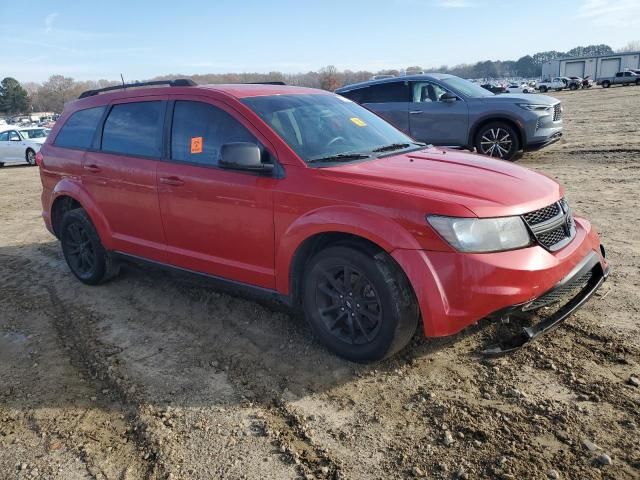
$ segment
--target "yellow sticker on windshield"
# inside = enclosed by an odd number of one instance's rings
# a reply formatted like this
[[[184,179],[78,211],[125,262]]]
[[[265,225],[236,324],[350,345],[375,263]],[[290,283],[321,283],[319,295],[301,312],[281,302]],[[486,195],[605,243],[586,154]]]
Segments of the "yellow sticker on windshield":
[[[364,121],[357,117],[353,117],[349,119],[355,124],[360,127],[364,127],[367,125]]]

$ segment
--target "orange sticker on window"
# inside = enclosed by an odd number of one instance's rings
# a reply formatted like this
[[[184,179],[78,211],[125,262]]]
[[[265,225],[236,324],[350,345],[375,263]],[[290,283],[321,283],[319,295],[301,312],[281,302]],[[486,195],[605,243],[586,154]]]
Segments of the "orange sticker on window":
[[[349,119],[355,124],[360,127],[364,127],[367,125],[364,121],[357,117],[353,117]]]
[[[191,140],[191,154],[193,154],[202,153],[203,149],[203,138],[201,137],[192,137]]]

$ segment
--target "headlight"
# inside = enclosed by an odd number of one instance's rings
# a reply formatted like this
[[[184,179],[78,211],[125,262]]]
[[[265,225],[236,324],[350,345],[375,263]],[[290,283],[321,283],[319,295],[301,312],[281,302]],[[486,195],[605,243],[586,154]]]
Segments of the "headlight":
[[[478,253],[510,250],[527,246],[531,243],[529,232],[520,217],[486,218],[482,219],[474,218],[461,218],[438,216],[428,216],[427,219],[429,223],[450,245],[460,251]]]
[[[551,105],[539,104],[519,103],[518,106],[524,109],[532,111],[536,111],[540,112],[549,110],[553,107]]]

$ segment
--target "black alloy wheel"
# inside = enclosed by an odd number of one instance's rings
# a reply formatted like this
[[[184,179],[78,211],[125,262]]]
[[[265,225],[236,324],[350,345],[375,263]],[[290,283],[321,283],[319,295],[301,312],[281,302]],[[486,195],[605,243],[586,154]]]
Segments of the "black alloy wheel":
[[[103,247],[97,232],[87,213],[83,209],[79,208],[65,212],[59,231],[59,235],[65,260],[73,274],[84,283],[90,285],[96,285],[110,279],[119,273],[119,266]]]
[[[419,319],[419,309],[412,289],[406,277],[394,260],[384,251],[372,251],[349,244],[329,247],[319,252],[307,263],[302,281],[302,305],[307,319],[317,337],[331,350],[341,356],[353,361],[362,362],[378,360],[397,352],[407,344],[415,332]]]

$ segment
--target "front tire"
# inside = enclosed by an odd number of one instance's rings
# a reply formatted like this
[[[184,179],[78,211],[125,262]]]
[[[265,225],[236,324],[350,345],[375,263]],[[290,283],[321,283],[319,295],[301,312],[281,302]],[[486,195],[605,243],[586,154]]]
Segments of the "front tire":
[[[575,84],[571,84],[569,88],[570,88],[570,90],[574,91],[578,89],[578,86]]]
[[[474,143],[478,153],[492,157],[507,160],[514,160],[517,153],[520,149],[520,143],[516,130],[506,123],[497,121],[489,123],[481,128],[476,134]]]
[[[549,89],[545,86],[541,86],[540,88],[540,92],[542,93],[546,93],[548,90]]]
[[[28,164],[35,167],[36,163],[35,158],[36,154],[34,150],[30,148],[28,148],[25,154],[25,158]]]
[[[105,282],[119,273],[119,267],[104,248],[97,232],[87,213],[83,209],[79,208],[65,213],[61,223],[60,238],[64,257],[72,273],[82,282],[89,285],[95,285]]]
[[[385,252],[380,252],[372,256],[350,246],[334,246],[321,251],[310,260],[306,267],[303,282],[302,302],[306,317],[316,335],[330,350],[349,360],[359,362],[375,361],[392,355],[407,345],[415,332],[419,319],[419,310],[411,287],[403,272]]]

